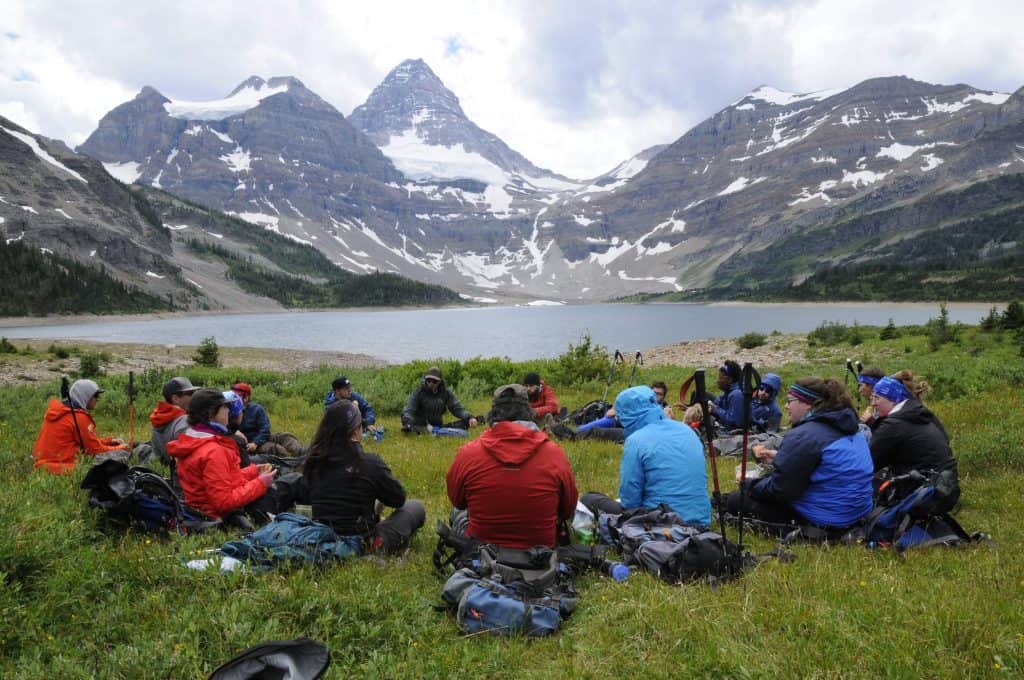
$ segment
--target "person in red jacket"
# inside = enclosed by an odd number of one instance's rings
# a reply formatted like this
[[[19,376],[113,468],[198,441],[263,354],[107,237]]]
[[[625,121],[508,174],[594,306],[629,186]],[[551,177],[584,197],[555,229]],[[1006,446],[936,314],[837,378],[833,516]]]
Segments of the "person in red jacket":
[[[496,389],[492,409],[488,416],[489,428],[477,439],[461,447],[447,473],[447,494],[453,506],[452,525],[455,530],[464,532],[480,541],[511,548],[528,548],[539,545],[555,547],[558,523],[572,518],[579,495],[572,470],[564,450],[536,428],[525,388],[521,385],[507,385]]]
[[[103,391],[94,381],[85,379],[74,382],[69,391],[69,399],[65,401],[51,400],[32,452],[35,468],[43,468],[54,474],[70,474],[76,465],[76,454],[80,451],[92,457],[106,452],[126,449],[124,441],[118,438],[97,436],[95,423],[90,412],[94,410]]]
[[[559,413],[560,408],[555,394],[552,388],[542,381],[538,373],[530,372],[525,375],[523,382],[528,395],[530,408],[534,411],[534,419],[539,425],[543,423],[550,423]]]
[[[273,483],[275,474],[270,464],[241,468],[237,445],[228,432],[229,407],[221,392],[211,389],[201,389],[193,394],[188,409],[188,428],[174,441],[167,444],[167,452],[176,462],[179,482],[188,505],[214,518],[222,518],[262,498]]]

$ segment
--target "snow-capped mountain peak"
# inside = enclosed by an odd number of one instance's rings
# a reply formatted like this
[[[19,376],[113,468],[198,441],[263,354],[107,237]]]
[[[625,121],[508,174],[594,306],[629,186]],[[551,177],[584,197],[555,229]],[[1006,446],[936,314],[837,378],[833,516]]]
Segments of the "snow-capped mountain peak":
[[[287,92],[296,84],[301,87],[301,83],[292,78],[273,78],[268,82],[257,76],[252,76],[236,87],[226,98],[209,101],[168,100],[163,107],[172,117],[184,120],[221,120],[247,111],[257,106],[266,98]]]

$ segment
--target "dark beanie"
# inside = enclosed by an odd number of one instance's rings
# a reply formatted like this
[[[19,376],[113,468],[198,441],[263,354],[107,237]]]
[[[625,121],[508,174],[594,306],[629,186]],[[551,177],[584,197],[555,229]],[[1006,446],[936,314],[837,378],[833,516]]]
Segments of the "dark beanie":
[[[525,388],[521,385],[510,384],[498,388],[495,392],[491,411],[488,413],[487,420],[489,424],[506,421],[532,421],[535,416],[534,410],[530,408],[527,394]]]
[[[430,367],[426,372],[424,377],[432,377],[436,378],[440,380],[443,379],[442,374],[440,368],[436,367]]]
[[[525,376],[523,380],[523,384],[527,386],[537,386],[541,385],[541,378],[537,372],[528,372]]]

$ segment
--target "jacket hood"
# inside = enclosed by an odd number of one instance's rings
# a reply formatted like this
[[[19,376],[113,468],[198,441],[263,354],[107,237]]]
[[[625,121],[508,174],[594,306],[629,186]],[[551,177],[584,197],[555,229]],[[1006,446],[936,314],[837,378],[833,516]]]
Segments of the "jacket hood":
[[[616,415],[623,426],[627,437],[644,427],[657,421],[666,419],[663,409],[657,402],[656,395],[649,386],[638,386],[622,391],[617,397],[614,404]]]
[[[167,443],[166,448],[167,452],[171,457],[178,458],[186,458],[208,442],[217,438],[218,435],[199,431],[190,426],[186,431],[179,435],[178,439]]]
[[[167,425],[183,415],[186,415],[185,410],[175,405],[163,401],[158,403],[149,416],[149,420],[152,426],[158,429]]]
[[[837,410],[816,412],[811,412],[800,421],[796,426],[815,421],[824,423],[833,427],[846,435],[852,434],[858,432],[859,428],[859,420],[856,413],[852,409],[846,408]]]
[[[50,401],[44,417],[45,421],[54,422],[61,419],[62,417],[71,412],[71,408],[65,403],[55,399]],[[84,409],[75,409],[80,413],[84,413]]]
[[[549,441],[548,437],[544,432],[528,428],[511,421],[502,421],[485,430],[478,440],[485,451],[499,462],[505,465],[517,466],[521,465],[535,454],[545,442]]]
[[[889,417],[919,424],[925,424],[933,422],[937,419],[932,411],[917,399],[907,399],[899,410],[886,417]]]

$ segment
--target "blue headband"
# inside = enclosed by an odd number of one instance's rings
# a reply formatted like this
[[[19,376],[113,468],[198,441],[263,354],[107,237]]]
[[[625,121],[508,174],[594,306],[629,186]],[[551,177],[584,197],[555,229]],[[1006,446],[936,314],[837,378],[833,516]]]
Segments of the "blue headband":
[[[863,374],[859,374],[857,380],[858,383],[870,386],[873,386],[877,384],[880,378],[878,378]]]
[[[875,394],[895,403],[899,403],[911,398],[911,395],[902,382],[892,377],[887,376],[880,379],[875,385],[873,390]]]
[[[816,392],[806,387],[793,383],[788,390],[788,395],[805,404],[813,406],[816,403],[822,399],[822,396]]]

